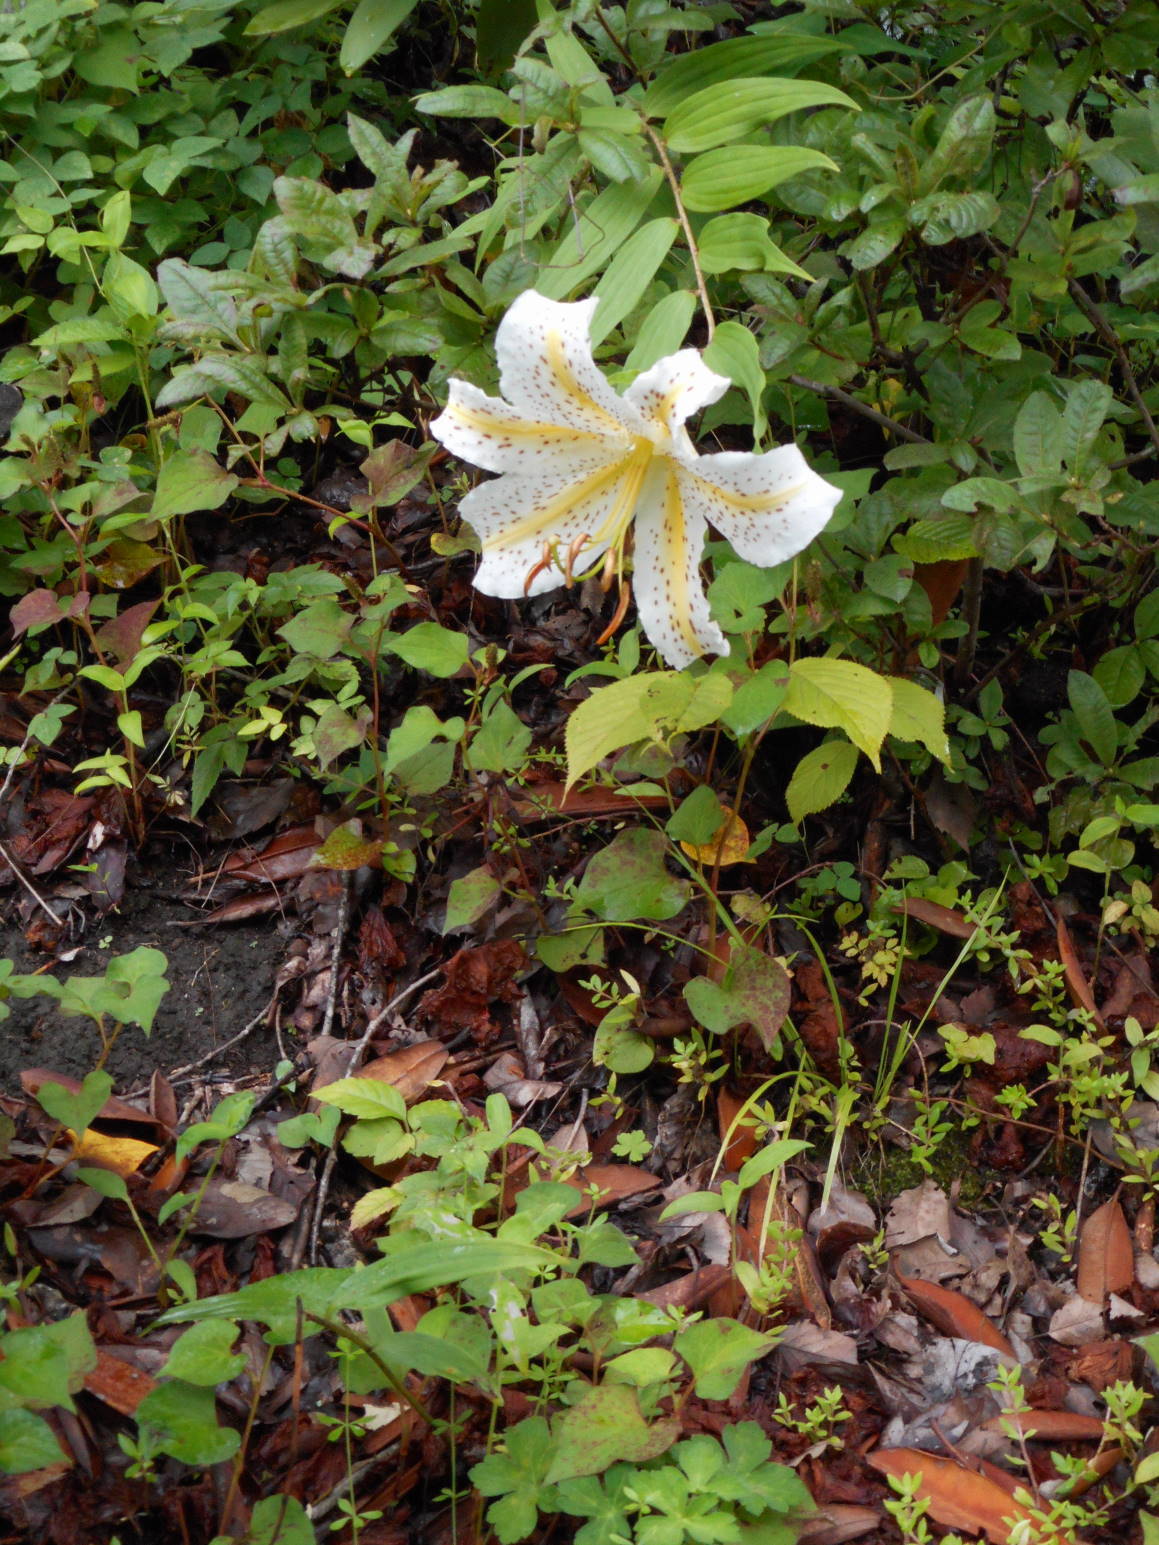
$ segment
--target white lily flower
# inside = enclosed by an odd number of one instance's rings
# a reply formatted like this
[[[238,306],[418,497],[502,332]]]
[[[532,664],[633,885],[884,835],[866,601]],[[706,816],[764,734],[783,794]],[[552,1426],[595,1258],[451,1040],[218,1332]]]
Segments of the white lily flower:
[[[661,360],[637,378],[621,397],[594,363],[588,331],[597,300],[561,304],[528,290],[515,301],[499,326],[496,343],[502,399],[493,398],[467,383],[452,378],[448,406],[430,430],[453,453],[499,476],[466,494],[459,510],[480,536],[483,558],[473,582],[481,592],[505,599],[538,594],[602,568],[622,575],[625,541],[634,520],[634,588],[639,619],[647,636],[668,664],[679,669],[706,652],[727,653],[727,639],[711,618],[699,569],[707,522],[725,536],[742,559],[768,567],[796,555],[825,526],[842,494],[810,469],[800,451],[792,444],[761,454],[738,452],[697,455],[684,426],[690,416],[721,397],[731,382],[706,368],[697,350],[684,350]]]

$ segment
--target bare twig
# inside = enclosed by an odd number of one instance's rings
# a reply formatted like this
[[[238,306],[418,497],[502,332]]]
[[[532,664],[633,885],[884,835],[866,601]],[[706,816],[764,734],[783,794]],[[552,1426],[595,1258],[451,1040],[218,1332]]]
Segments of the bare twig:
[[[869,406],[837,386],[825,384],[797,374],[793,374],[788,377],[791,383],[803,389],[820,395],[829,397],[894,434],[899,438],[912,443],[927,444],[933,443],[925,436]]]
[[[1068,280],[1068,291],[1075,302],[1095,327],[1101,337],[1114,351],[1128,391],[1142,419],[1155,453],[1159,453],[1159,430],[1145,402],[1126,351],[1117,332],[1098,304],[1091,298],[1074,278]]]

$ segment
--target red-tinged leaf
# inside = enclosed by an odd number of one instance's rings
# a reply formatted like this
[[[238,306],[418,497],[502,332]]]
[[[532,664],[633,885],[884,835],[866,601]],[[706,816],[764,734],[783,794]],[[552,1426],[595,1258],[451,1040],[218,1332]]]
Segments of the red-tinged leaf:
[[[94,567],[103,584],[113,589],[129,589],[167,560],[159,546],[125,537],[119,537],[110,542]]]
[[[919,1311],[933,1324],[945,1334],[986,1345],[1016,1359],[1014,1349],[1008,1340],[982,1311],[961,1293],[919,1278],[910,1278],[897,1271],[898,1280]]]
[[[908,1448],[889,1450],[880,1449],[866,1456],[869,1464],[887,1476],[908,1477],[919,1473],[923,1481],[918,1495],[927,1500],[932,1517],[944,1527],[971,1534],[984,1533],[994,1545],[1007,1545],[1012,1523],[1031,1518],[1029,1511],[1014,1500],[1005,1488],[989,1477],[965,1468],[953,1461]],[[1057,1537],[1051,1545],[1064,1545]]]
[[[1060,916],[1057,921],[1056,934],[1059,958],[1063,965],[1068,989],[1075,1004],[1089,1012],[1101,1028],[1102,1019],[1097,1009],[1091,988],[1080,962],[1065,919]]]
[[[422,1095],[438,1077],[450,1054],[444,1043],[436,1040],[424,1040],[371,1060],[358,1069],[355,1076],[366,1079],[375,1079],[392,1084],[408,1103]]]
[[[977,930],[962,913],[924,898],[905,897],[892,906],[893,910],[950,936],[965,939],[971,938]]]
[[[155,1387],[155,1382],[150,1375],[134,1365],[102,1348],[97,1348],[97,1365],[84,1377],[85,1390],[122,1415],[133,1416],[141,1402]]]
[[[86,614],[90,596],[84,591],[68,597],[59,597],[54,591],[46,589],[36,589],[29,592],[11,608],[9,616],[14,635],[19,638],[31,627],[58,623],[63,620]]]
[[[1028,1439],[1062,1442],[1075,1441],[1101,1441],[1104,1434],[1104,1423],[1097,1417],[1064,1410],[1045,1410],[1034,1409],[992,1417],[982,1424],[986,1431],[1003,1432],[1010,1425]]]
[[[143,633],[152,619],[158,605],[158,601],[145,601],[132,606],[103,624],[96,632],[95,637],[104,652],[113,656],[119,666],[124,666],[133,659],[139,650]]]
[[[1098,1208],[1085,1220],[1080,1233],[1077,1274],[1078,1294],[1096,1304],[1104,1304],[1108,1294],[1125,1292],[1134,1281],[1134,1254],[1130,1235],[1120,1203],[1112,1199]]]

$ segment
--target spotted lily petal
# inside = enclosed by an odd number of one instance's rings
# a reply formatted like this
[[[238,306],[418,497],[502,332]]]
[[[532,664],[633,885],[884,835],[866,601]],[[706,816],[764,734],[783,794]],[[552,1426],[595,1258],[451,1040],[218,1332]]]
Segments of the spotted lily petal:
[[[727,538],[739,556],[756,565],[770,567],[796,555],[825,527],[841,497],[841,491],[811,470],[797,447],[789,445],[761,454],[725,452],[681,460],[679,476],[687,508],[694,509]]]
[[[631,514],[634,500],[629,451],[579,475],[572,469],[559,470],[550,465],[526,474],[511,473],[473,489],[461,502],[461,513],[479,535],[484,556],[473,582],[479,590],[504,599],[541,593],[563,584],[571,567],[577,572],[588,568],[606,553],[623,516]]]
[[[492,473],[521,473],[540,466],[545,456],[557,467],[574,466],[579,473],[609,459],[608,435],[527,417],[525,412],[468,384],[452,378],[447,408],[431,425],[431,433],[454,454]]]
[[[496,345],[502,395],[530,419],[604,436],[626,438],[642,429],[638,414],[617,395],[593,360],[589,335],[590,323],[598,302],[594,299],[572,303],[556,302],[527,290],[510,307],[497,332]]]
[[[637,505],[633,578],[638,617],[650,641],[668,664],[679,669],[706,652],[728,653],[727,639],[711,617],[700,574],[700,560],[706,529],[702,513],[684,499],[677,465],[668,457],[653,457]]]
[[[682,429],[688,418],[724,395],[731,383],[706,367],[698,351],[689,349],[662,359],[637,378],[626,390],[624,399],[641,413],[655,433],[657,429],[692,455],[692,448]]]

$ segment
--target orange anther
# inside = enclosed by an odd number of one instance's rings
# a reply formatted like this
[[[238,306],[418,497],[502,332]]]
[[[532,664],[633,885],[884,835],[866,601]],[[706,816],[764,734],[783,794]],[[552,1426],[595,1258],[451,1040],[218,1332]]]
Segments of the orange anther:
[[[582,533],[573,540],[568,550],[564,569],[565,577],[565,584],[570,588],[574,582],[573,571],[575,563],[583,546],[589,542],[590,538],[589,533]]]
[[[601,646],[609,640],[616,632],[623,621],[631,598],[631,586],[628,580],[622,578],[620,588],[618,603],[612,620],[596,641],[597,647]]]

